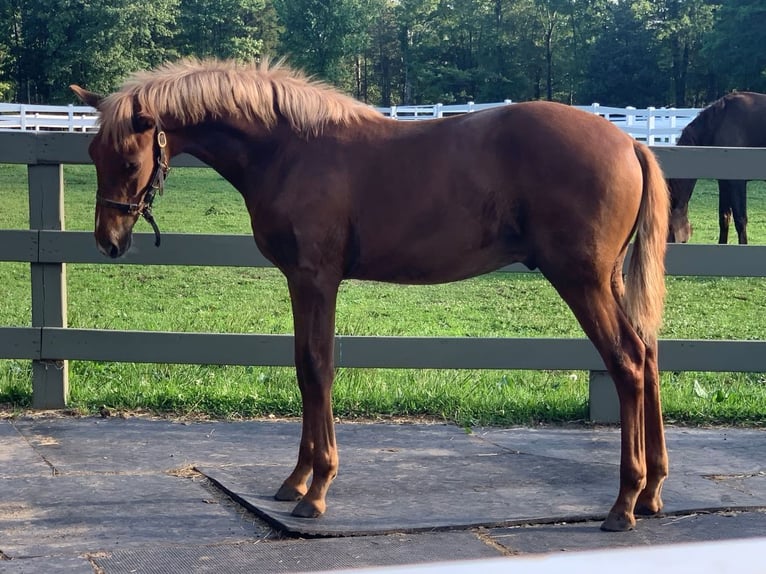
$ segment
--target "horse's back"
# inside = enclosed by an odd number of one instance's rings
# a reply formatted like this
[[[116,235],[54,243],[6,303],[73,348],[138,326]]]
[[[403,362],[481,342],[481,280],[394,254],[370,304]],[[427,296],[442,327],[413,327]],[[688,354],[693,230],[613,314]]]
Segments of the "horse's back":
[[[710,131],[708,137],[709,145],[725,147],[766,147],[766,94],[751,92],[731,92],[712,105],[713,109],[720,101],[721,109],[715,113],[715,120],[703,129]]]
[[[384,162],[405,166],[387,173],[376,169],[376,177],[359,180],[356,213],[361,215],[353,218],[355,247],[351,276],[408,282],[448,281],[478,274],[518,261],[541,269],[551,261],[561,262],[566,253],[573,263],[584,265],[613,264],[626,245],[637,218],[643,181],[632,139],[604,119],[563,105],[543,102],[531,102],[435,122],[431,126],[401,127],[408,135],[396,134],[397,145],[386,148]],[[410,158],[417,152],[417,165]]]

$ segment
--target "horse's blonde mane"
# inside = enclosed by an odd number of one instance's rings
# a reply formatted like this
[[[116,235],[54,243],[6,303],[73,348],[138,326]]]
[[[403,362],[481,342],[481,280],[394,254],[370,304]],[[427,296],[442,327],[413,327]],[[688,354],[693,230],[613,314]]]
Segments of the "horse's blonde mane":
[[[325,125],[332,123],[346,125],[364,118],[383,117],[377,111],[324,83],[310,79],[300,72],[289,68],[280,61],[272,63],[267,59],[258,64],[243,64],[232,61],[186,59],[163,65],[151,71],[138,72],[129,77],[120,90],[106,97],[99,107],[102,134],[117,146],[123,145],[134,132],[134,117],[137,110],[161,123],[163,118],[186,125],[196,124],[208,118],[233,117],[253,122],[260,122],[268,128],[274,128],[281,114],[295,131],[307,136],[320,134]]]

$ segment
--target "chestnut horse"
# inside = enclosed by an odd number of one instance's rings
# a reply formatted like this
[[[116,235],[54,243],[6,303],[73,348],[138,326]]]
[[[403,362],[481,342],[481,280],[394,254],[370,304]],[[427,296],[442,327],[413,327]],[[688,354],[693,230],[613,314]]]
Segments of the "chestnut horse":
[[[331,401],[336,298],[341,280],[348,278],[415,284],[450,282],[486,273],[517,261],[540,270],[567,303],[600,354],[617,387],[622,425],[619,495],[601,528],[624,531],[635,526],[634,512],[657,513],[661,508],[661,487],[668,470],[658,383],[657,342],[664,297],[664,262],[670,201],[663,175],[651,151],[601,118],[560,104],[532,102],[428,122],[398,122],[320,82],[311,80],[281,64],[242,65],[231,62],[186,60],[132,76],[119,91],[105,98],[73,85],[79,98],[100,110],[100,129],[89,148],[97,171],[96,246],[109,257],[118,258],[130,248],[132,230],[139,216],[149,212],[155,190],[161,188],[170,158],[186,152],[210,165],[241,192],[250,215],[255,244],[287,278],[294,320],[295,364],[303,405],[303,423],[297,464],[276,493],[276,499],[298,501],[292,514],[310,519],[326,511],[326,493],[339,468]],[[636,238],[624,284],[623,261],[632,236]]]
[[[698,115],[682,132],[676,145],[697,146],[744,147],[766,147],[766,94],[747,92],[734,92],[721,98],[703,110]],[[719,244],[727,244],[730,224],[733,218],[739,244],[747,244],[747,207],[746,202],[747,180],[719,180]],[[671,214],[668,241],[684,243],[690,239],[693,230],[688,218],[688,206],[697,179],[669,179],[668,183],[671,195]]]

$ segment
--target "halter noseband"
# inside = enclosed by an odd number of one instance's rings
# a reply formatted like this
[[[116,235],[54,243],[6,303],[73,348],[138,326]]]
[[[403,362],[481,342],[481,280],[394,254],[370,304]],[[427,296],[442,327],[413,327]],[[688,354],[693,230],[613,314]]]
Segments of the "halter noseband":
[[[159,151],[155,157],[154,172],[149,182],[143,189],[140,195],[141,199],[139,203],[131,203],[114,201],[97,194],[96,204],[115,209],[127,215],[141,215],[151,225],[155,235],[155,246],[159,247],[161,241],[160,232],[152,213],[152,205],[157,192],[162,195],[164,188],[164,184],[170,169],[166,152],[167,141],[165,132],[157,129],[156,136],[156,145]]]

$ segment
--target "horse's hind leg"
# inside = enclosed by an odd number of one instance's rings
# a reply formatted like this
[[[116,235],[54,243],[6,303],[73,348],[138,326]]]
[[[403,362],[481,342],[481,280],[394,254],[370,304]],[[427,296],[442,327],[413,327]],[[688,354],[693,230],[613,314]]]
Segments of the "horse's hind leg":
[[[636,506],[636,514],[651,515],[658,513],[662,508],[661,492],[663,483],[668,474],[668,459],[665,441],[660,397],[659,374],[657,362],[657,343],[655,341],[646,344],[646,357],[644,369],[644,399],[647,482],[645,487],[640,494]]]
[[[617,498],[601,528],[610,531],[631,530],[635,524],[634,509],[638,498],[647,483],[644,407],[644,382],[645,346],[623,312],[617,299],[622,290],[620,274],[613,274],[615,285],[595,274],[591,277],[569,279],[562,285],[551,278],[551,282],[570,307],[587,335],[598,351],[615,383],[620,405],[621,434],[620,487]]]
[[[719,213],[719,244],[727,244],[730,224],[732,215],[732,207],[731,190],[722,179],[719,183],[719,205],[718,209]]]
[[[339,280],[297,274],[287,277],[293,310],[295,334],[295,355],[296,371],[303,403],[303,425],[298,461],[295,468],[276,494],[276,498],[282,500],[300,500],[291,514],[302,517],[317,517],[326,510],[326,494],[338,471],[338,456],[335,438],[331,399],[331,391],[334,375],[334,316]],[[309,488],[308,480],[311,475],[311,484]]]
[[[731,213],[738,236],[738,243],[743,245],[748,243],[747,238],[747,182],[742,180],[736,180],[730,181],[721,182],[721,186],[725,183],[729,189]]]

